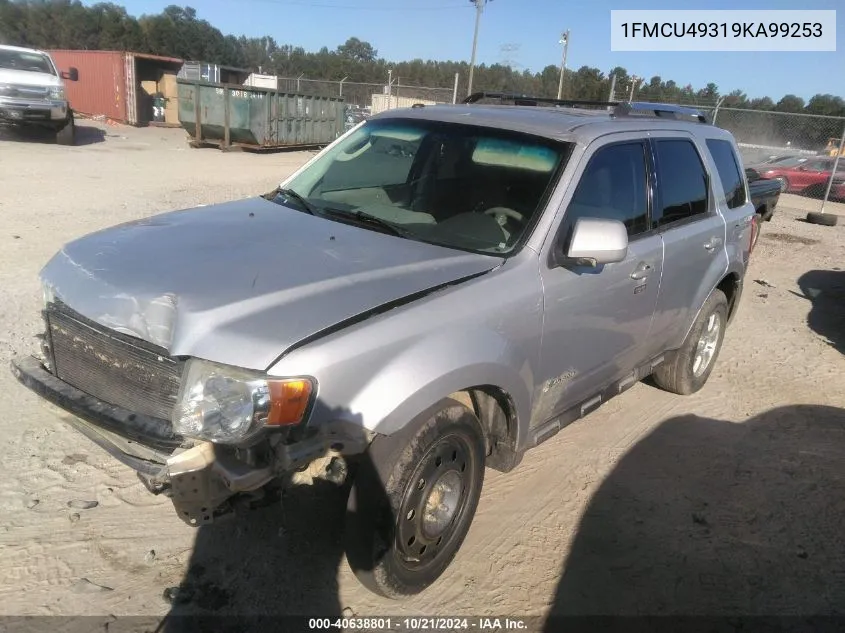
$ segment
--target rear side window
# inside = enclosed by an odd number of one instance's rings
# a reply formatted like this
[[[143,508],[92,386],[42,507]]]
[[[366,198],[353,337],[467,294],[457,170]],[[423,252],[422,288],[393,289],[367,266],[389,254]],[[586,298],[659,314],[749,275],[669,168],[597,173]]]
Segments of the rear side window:
[[[727,207],[733,209],[742,206],[746,201],[746,193],[739,166],[732,146],[728,141],[713,139],[708,139],[706,143],[716,165],[718,174],[725,194]]]
[[[700,157],[693,143],[687,140],[655,140],[655,147],[657,162],[657,179],[659,198],[654,220],[658,227],[678,221],[706,214],[708,206],[707,183],[707,174]]]
[[[625,224],[629,237],[648,230],[648,209],[647,178],[644,143],[632,142],[609,145],[598,150],[589,161],[566,212],[567,226],[574,227],[576,219],[584,217],[619,220]]]

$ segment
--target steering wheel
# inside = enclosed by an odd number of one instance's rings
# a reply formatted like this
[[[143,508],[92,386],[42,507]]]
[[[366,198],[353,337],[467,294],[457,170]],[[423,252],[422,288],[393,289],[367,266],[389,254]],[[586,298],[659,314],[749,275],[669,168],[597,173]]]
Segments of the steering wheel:
[[[493,216],[499,225],[503,228],[507,223],[508,219],[511,219],[515,221],[520,225],[524,224],[525,220],[522,214],[508,207],[493,207],[484,211],[483,214]]]

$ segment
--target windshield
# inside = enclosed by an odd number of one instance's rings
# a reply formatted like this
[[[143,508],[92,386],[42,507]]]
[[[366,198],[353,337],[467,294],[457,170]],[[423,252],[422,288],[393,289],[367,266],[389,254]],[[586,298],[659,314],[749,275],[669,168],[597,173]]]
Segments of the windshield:
[[[52,64],[47,56],[43,54],[35,52],[0,49],[0,68],[25,71],[44,73],[56,75]]]
[[[306,200],[316,213],[334,219],[360,220],[361,227],[373,230],[389,229],[404,237],[476,252],[505,255],[517,247],[540,212],[550,189],[571,147],[567,144],[527,135],[468,125],[416,120],[386,119],[368,121],[287,184],[288,188]],[[377,218],[378,222],[367,221],[362,215]]]

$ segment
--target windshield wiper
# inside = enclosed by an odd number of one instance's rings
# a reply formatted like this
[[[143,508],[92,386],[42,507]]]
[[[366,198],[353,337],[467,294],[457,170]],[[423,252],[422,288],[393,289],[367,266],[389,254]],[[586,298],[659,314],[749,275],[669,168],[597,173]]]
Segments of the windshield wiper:
[[[408,235],[408,231],[378,217],[358,212],[353,212],[339,209],[325,208],[324,211],[331,215],[339,216],[350,219],[361,224],[366,224],[383,229],[395,236],[405,237]]]
[[[317,208],[304,197],[292,189],[278,188],[263,197],[266,199],[273,201],[272,200],[280,195],[293,199],[300,204],[304,211],[312,215],[317,215]]]

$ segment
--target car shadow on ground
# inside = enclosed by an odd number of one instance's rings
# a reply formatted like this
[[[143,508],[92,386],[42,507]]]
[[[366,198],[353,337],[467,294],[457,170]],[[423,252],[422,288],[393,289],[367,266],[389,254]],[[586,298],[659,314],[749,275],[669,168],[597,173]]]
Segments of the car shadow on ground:
[[[821,406],[779,407],[739,424],[689,415],[667,420],[632,448],[620,461],[595,494],[583,516],[556,591],[544,631],[574,630],[633,631],[840,630],[845,620],[845,549],[841,546],[845,516],[845,409]],[[769,621],[745,619],[749,616],[840,616],[826,620],[784,619]]]
[[[228,515],[218,522],[198,528],[187,571],[179,587],[165,589],[165,598],[172,602],[172,608],[157,630],[169,633],[180,633],[188,631],[239,632],[293,631],[308,630],[306,617],[335,618],[352,613],[340,603],[337,580],[339,567],[347,564],[343,536],[345,527],[353,523],[371,525],[375,516],[392,526],[393,519],[386,493],[368,452],[348,460],[348,475],[342,485],[315,478],[311,484],[282,486],[281,497],[262,508],[250,510],[247,516]],[[352,425],[337,442],[368,444],[361,425]],[[358,569],[369,574],[380,558],[364,556],[365,561],[355,560]],[[314,411],[321,409],[320,419],[331,419],[332,414],[318,399]],[[358,494],[363,481],[371,482],[364,499]],[[301,616],[292,621],[283,616]],[[352,479],[360,483],[352,488]]]
[[[804,297],[813,303],[807,318],[808,326],[816,333],[823,337],[837,350],[845,355],[845,271],[839,270],[812,270],[799,277],[798,284]]]
[[[4,128],[0,127],[0,141],[13,141],[26,143],[55,144],[55,135],[48,130],[36,128]],[[107,136],[105,131],[97,127],[76,123],[75,138],[75,146],[91,145],[104,142]]]

